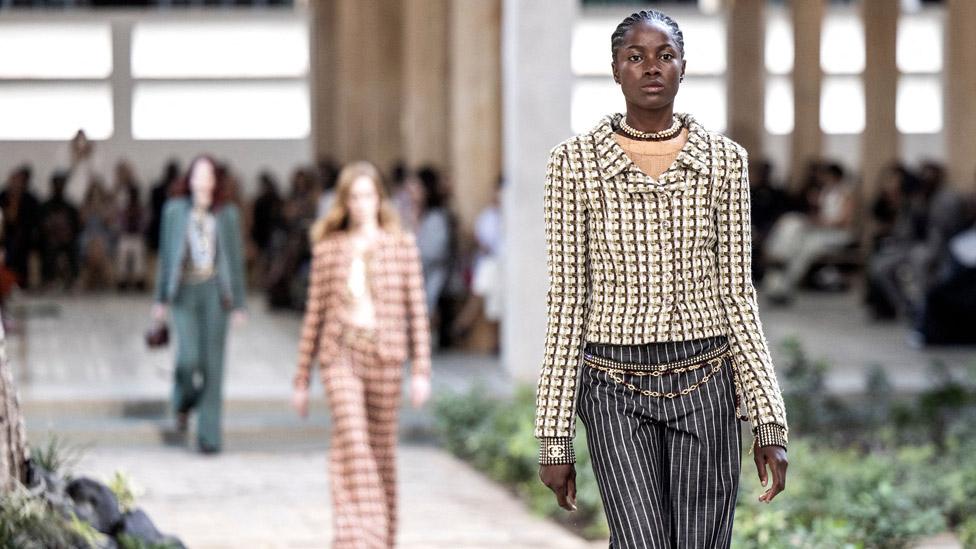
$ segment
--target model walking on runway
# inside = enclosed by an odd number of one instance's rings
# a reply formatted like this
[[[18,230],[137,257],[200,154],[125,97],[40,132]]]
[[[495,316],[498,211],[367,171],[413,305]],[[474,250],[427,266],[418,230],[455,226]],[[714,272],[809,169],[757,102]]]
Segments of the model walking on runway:
[[[759,499],[768,503],[785,488],[787,427],[784,405],[759,319],[755,290],[751,281],[749,187],[746,150],[726,137],[706,130],[689,114],[674,114],[673,104],[685,71],[683,34],[673,19],[658,11],[640,11],[622,21],[611,37],[612,71],[626,101],[626,114],[607,115],[592,131],[572,138],[552,149],[545,192],[546,231],[549,263],[548,330],[537,398],[536,436],[540,439],[540,476],[564,508],[575,509],[574,431],[577,414],[587,427],[587,441],[611,532],[611,548],[672,547],[729,547],[740,471],[740,417],[751,419],[754,438],[753,454],[762,484],[769,487]]]
[[[422,406],[430,394],[430,357],[429,328],[419,254],[413,235],[400,231],[398,218],[385,198],[380,174],[374,166],[363,161],[347,165],[340,174],[335,199],[330,211],[311,228],[314,251],[292,404],[302,416],[307,414],[309,377],[313,360],[317,358],[332,419],[330,466],[334,523],[334,548],[387,548],[395,546],[397,515],[395,464],[398,420],[404,361],[409,357],[412,363],[411,392],[413,406]]]

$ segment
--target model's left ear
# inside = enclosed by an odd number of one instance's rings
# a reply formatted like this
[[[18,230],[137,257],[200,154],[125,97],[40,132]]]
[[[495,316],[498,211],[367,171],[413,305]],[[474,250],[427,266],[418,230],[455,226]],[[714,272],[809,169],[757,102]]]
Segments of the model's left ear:
[[[685,74],[686,68],[686,60],[682,59],[682,67],[679,82],[683,82]]]

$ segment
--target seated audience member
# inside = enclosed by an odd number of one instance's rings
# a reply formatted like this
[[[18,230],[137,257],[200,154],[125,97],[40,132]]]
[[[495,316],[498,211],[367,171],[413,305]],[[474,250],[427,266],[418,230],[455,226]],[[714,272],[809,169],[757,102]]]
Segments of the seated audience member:
[[[772,229],[766,245],[766,258],[770,263],[770,271],[765,280],[766,290],[775,302],[786,303],[791,299],[794,292],[813,264],[824,256],[842,249],[853,241],[854,202],[851,185],[845,181],[843,169],[838,164],[828,164],[818,171],[819,190],[810,190],[812,214],[792,213],[782,216]]]
[[[72,288],[79,274],[78,244],[81,231],[81,220],[78,208],[67,199],[65,195],[67,176],[66,172],[56,172],[51,179],[52,196],[41,206],[40,223],[40,238],[42,281],[45,288],[49,288],[56,283],[60,283],[62,288],[67,290]]]
[[[9,176],[4,189],[0,194],[0,207],[4,215],[4,235],[6,258],[6,265],[16,274],[18,285],[24,289],[30,286],[29,273],[30,256],[36,250],[38,234],[38,220],[40,204],[31,190],[32,168],[26,164],[15,169]]]

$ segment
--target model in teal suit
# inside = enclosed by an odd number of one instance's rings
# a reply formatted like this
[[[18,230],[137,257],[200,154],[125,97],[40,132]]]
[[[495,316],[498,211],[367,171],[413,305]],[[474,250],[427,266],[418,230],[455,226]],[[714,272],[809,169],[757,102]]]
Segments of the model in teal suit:
[[[187,260],[188,246],[187,232],[193,206],[190,197],[171,198],[165,205],[162,218],[155,298],[158,303],[170,305],[172,322],[178,344],[172,398],[174,408],[179,414],[197,410],[197,436],[201,452],[218,452],[222,446],[221,431],[223,363],[229,311],[233,309],[243,310],[245,306],[245,290],[242,241],[239,211],[234,204],[224,204],[213,211],[216,222],[216,246],[213,277],[200,281],[184,281],[184,266]]]

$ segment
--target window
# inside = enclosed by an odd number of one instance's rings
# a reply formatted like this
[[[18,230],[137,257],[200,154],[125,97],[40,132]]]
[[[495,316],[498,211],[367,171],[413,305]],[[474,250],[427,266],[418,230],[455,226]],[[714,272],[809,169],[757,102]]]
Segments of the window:
[[[897,62],[899,70],[904,73],[939,73],[943,67],[943,30],[942,19],[936,13],[928,12],[922,12],[913,14],[903,14],[899,19],[897,35]]]
[[[919,76],[903,76],[899,80],[896,103],[896,121],[899,132],[908,134],[924,134],[939,133],[943,127],[943,112],[942,89],[941,83],[937,77]]]
[[[794,107],[792,79],[788,76],[768,76],[766,80],[764,114],[766,130],[773,135],[790,135],[794,128]]]
[[[90,139],[103,140],[111,137],[113,130],[112,95],[108,83],[101,82],[68,84],[55,82],[20,84],[0,83],[0,140],[69,140],[81,127]]]
[[[825,77],[822,88],[820,110],[821,127],[825,134],[858,134],[864,130],[865,123],[864,92],[862,78],[858,76],[839,76]]]
[[[132,31],[132,73],[134,78],[219,78],[242,77],[304,77],[309,69],[308,32],[302,21],[276,21],[190,22],[146,22],[138,24]]]
[[[112,73],[111,29],[108,23],[55,23],[7,22],[0,24],[0,52],[5,52],[0,58],[0,79],[107,79]],[[13,56],[8,52],[17,52]]]
[[[133,137],[138,140],[259,139],[303,139],[310,133],[310,100],[307,81],[309,66],[309,39],[307,23],[299,18],[269,18],[233,21],[149,21],[136,23],[132,36],[132,72],[135,82],[132,103]]]
[[[899,20],[897,39],[897,64],[901,74],[899,79],[896,104],[896,123],[900,132],[908,134],[936,134],[943,130],[943,89],[941,78],[943,67],[943,19],[940,12],[933,9],[923,9],[915,12],[902,14]]]
[[[307,86],[299,82],[208,82],[202,83],[143,82],[136,86],[133,99],[133,136],[137,139],[151,140],[182,139],[299,139],[308,135],[310,129],[308,111],[309,100]]]
[[[859,74],[864,71],[865,61],[865,48],[863,23],[857,10],[834,8],[827,13],[824,18],[821,39],[821,66],[825,74]]]
[[[0,140],[69,140],[79,128],[85,130],[90,138],[101,140],[109,138],[113,133],[112,93],[108,80],[112,72],[112,51],[111,28],[108,23],[77,22],[57,23],[18,21],[0,22],[0,52],[17,52],[17,55],[0,55]]]

